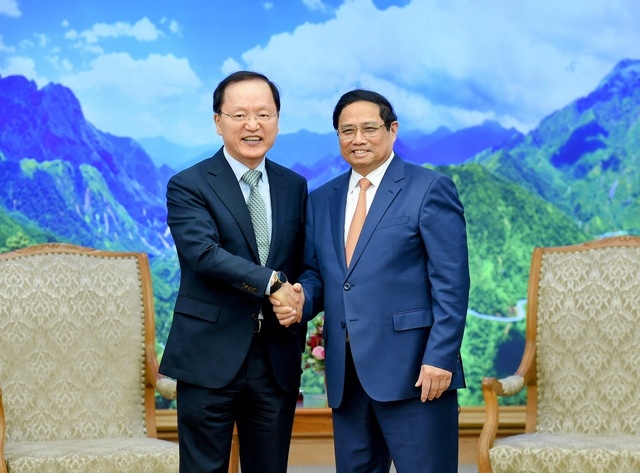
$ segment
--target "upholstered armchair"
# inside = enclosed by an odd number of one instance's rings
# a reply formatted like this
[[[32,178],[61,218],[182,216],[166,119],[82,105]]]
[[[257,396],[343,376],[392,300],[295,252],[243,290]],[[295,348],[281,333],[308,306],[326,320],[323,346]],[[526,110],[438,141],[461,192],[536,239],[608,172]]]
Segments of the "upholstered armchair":
[[[0,457],[0,473],[114,472],[178,473],[178,444],[156,439],[155,408],[155,391],[158,386],[166,397],[175,397],[175,386],[172,380],[159,378],[155,346],[153,298],[149,264],[145,254],[101,251],[65,244],[45,244],[0,255]]]
[[[572,473],[576,472],[621,473],[640,473],[640,237],[623,236],[607,238],[583,244],[550,248],[537,248],[533,251],[529,284],[525,351],[520,366],[514,375],[502,379],[486,378],[481,382],[486,405],[486,419],[478,444],[479,473]],[[525,388],[527,393],[525,434],[496,438],[499,421],[498,396],[510,396]]]

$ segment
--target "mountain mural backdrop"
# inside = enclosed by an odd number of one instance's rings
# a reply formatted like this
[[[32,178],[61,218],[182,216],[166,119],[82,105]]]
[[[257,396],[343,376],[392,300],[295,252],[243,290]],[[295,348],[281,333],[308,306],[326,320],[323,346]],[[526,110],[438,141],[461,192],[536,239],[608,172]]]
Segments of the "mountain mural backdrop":
[[[491,122],[455,132],[442,127],[430,134],[400,133],[395,150],[401,157],[450,175],[457,184],[467,212],[472,284],[469,313],[463,348],[468,389],[460,392],[461,405],[482,405],[480,382],[484,375],[504,376],[515,371],[523,351],[528,273],[532,248],[577,243],[612,234],[640,234],[640,60],[623,60],[589,93],[551,114],[526,135]],[[201,149],[172,169],[161,140],[139,142],[100,131],[85,120],[81,105],[70,89],[53,83],[41,88],[21,76],[0,77],[0,252],[38,243],[60,241],[106,249],[145,251],[150,255],[156,306],[158,352],[162,350],[169,328],[180,273],[172,239],[166,225],[165,184],[174,172],[216,151]],[[304,131],[279,137],[269,157],[304,174],[312,189],[347,169],[333,134],[319,135]]]

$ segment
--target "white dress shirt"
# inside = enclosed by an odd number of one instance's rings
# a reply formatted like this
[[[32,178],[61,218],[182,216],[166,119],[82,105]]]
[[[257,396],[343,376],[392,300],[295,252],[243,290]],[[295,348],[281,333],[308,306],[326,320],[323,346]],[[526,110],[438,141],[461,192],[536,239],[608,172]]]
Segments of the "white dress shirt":
[[[360,175],[352,169],[350,177],[345,210],[344,235],[344,244],[346,245],[347,236],[357,203],[359,194],[359,179],[365,177],[372,183],[366,191],[367,205],[367,213],[368,213],[382,179],[394,155],[394,151],[382,165],[365,176]]]

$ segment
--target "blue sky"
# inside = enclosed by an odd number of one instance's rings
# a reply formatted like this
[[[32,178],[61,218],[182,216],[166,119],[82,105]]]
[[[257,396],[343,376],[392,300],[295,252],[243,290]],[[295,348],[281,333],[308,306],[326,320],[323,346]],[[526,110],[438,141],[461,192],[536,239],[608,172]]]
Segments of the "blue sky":
[[[372,88],[386,95],[396,107],[402,130],[431,131],[442,125],[456,130],[492,119],[525,132],[536,126],[546,115],[593,90],[618,61],[625,58],[640,59],[640,18],[637,0],[292,0],[152,0],[57,0],[44,6],[40,0],[0,0],[0,76],[22,74],[42,87],[49,82],[65,84],[78,96],[87,119],[100,130],[137,139],[161,136],[184,147],[219,143],[212,121],[211,92],[225,75],[240,68],[262,71],[278,84],[282,94],[281,133],[292,133],[304,129],[318,133],[331,132],[331,110],[341,94],[354,87]]]

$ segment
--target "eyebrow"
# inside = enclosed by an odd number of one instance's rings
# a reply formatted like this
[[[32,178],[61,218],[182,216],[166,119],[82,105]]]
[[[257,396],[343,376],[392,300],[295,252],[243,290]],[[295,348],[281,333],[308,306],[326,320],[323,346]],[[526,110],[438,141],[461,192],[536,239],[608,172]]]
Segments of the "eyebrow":
[[[361,126],[374,125],[379,125],[379,123],[377,123],[374,121],[366,121],[368,122],[364,122],[359,125],[351,124],[349,123],[341,125],[340,128],[351,127]]]

